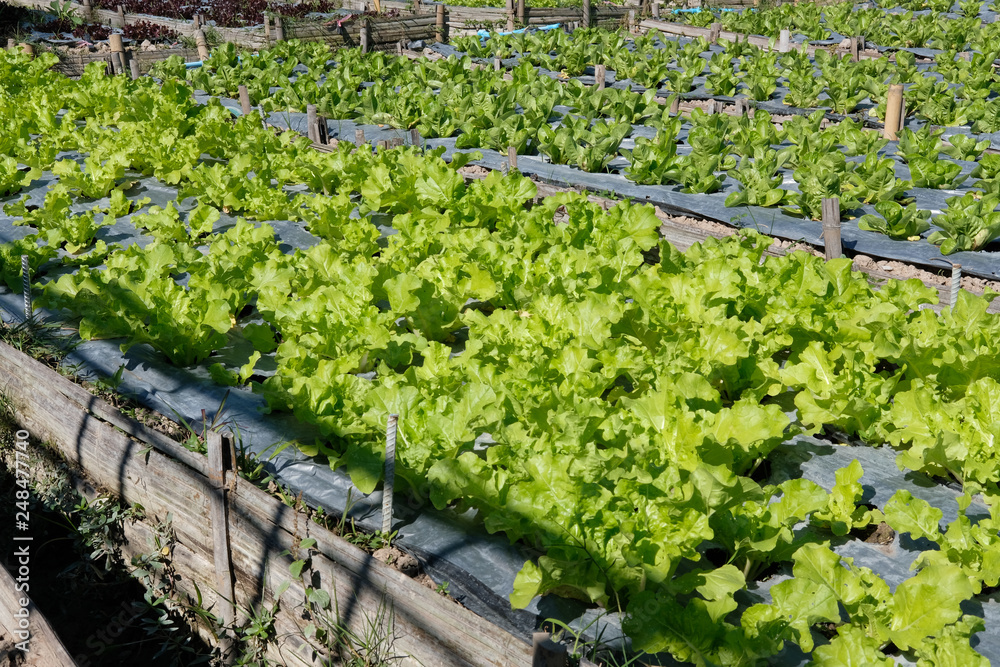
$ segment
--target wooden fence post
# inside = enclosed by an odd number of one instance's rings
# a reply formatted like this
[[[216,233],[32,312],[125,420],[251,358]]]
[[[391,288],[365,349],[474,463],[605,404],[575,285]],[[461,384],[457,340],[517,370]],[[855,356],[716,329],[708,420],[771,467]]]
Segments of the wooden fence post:
[[[716,22],[711,24],[710,29],[709,42],[713,44],[717,43],[719,39],[721,33],[722,27],[721,23]]]
[[[435,41],[440,42],[445,42],[447,38],[446,9],[444,4],[439,4],[436,8],[436,22]]]
[[[217,603],[223,626],[231,626],[235,620],[235,610],[234,583],[230,549],[227,499],[229,481],[235,482],[233,471],[235,454],[232,436],[226,436],[214,431],[210,431],[207,440],[207,453],[209,466],[210,498],[210,517],[213,540],[213,550],[216,588],[218,596]],[[234,659],[232,639],[228,636],[219,639],[219,647],[225,664],[231,664]]]
[[[841,215],[839,197],[822,198],[822,223],[824,242],[824,254],[827,261],[841,257],[842,253],[841,230],[840,221]]]
[[[124,52],[122,39],[122,35],[118,33],[111,33],[108,37],[111,54],[114,74],[118,75],[124,73]]]
[[[532,636],[533,653],[532,656],[532,667],[564,667],[567,663],[567,650],[565,646],[552,641],[550,633],[546,632],[535,632]]]
[[[890,140],[896,140],[898,131],[901,125],[901,119],[903,112],[903,84],[891,84],[889,87],[886,108],[886,116],[883,131],[883,138]]]
[[[360,47],[362,53],[367,53],[371,50],[370,39],[370,29],[368,19],[362,19],[360,26]]]

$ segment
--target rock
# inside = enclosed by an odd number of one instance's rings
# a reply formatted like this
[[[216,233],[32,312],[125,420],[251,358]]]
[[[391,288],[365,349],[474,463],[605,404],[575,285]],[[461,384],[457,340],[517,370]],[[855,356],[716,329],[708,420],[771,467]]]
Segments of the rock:
[[[389,547],[384,547],[375,551],[372,555],[375,559],[387,564],[392,564],[397,558],[399,553],[396,549]]]
[[[142,42],[140,46],[144,49],[147,49],[152,46],[152,42],[147,39]]]
[[[850,38],[845,38],[840,42],[839,47],[839,48],[844,49],[849,49],[851,46],[851,42]]]

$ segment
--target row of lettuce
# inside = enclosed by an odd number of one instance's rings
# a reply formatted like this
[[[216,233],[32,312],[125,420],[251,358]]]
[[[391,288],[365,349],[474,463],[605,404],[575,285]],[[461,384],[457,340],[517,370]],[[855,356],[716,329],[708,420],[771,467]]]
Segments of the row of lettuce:
[[[180,367],[202,363],[237,336],[255,348],[242,369],[215,368],[219,380],[246,384],[259,358],[273,358],[275,374],[251,385],[275,411],[289,411],[322,434],[299,449],[347,473],[365,493],[378,485],[386,415],[400,414],[397,470],[399,491],[442,508],[476,508],[486,527],[541,552],[520,571],[510,603],[519,607],[546,593],[578,598],[623,614],[634,648],[696,664],[757,665],[794,643],[817,665],[892,664],[896,653],[929,664],[989,664],[970,646],[984,621],[963,611],[963,603],[998,583],[1000,472],[995,448],[999,361],[988,351],[1000,330],[984,299],[966,295],[941,315],[923,307],[937,298],[917,281],[892,282],[875,292],[845,259],[825,263],[807,254],[765,257],[770,240],[752,233],[696,245],[683,254],[659,238],[652,208],[622,203],[607,209],[576,193],[538,199],[534,184],[515,172],[466,183],[454,163],[413,148],[379,151],[342,145],[330,154],[312,151],[306,139],[265,129],[257,112],[235,120],[216,101],[200,106],[181,82],[106,78],[97,64],[76,82],[49,71],[50,59],[0,54],[0,150],[5,214],[32,233],[0,248],[3,276],[16,289],[21,255],[31,257],[40,304],[77,320],[82,338],[111,337],[151,346]],[[880,509],[866,506],[857,462],[839,472],[832,490],[802,478],[771,484],[770,460],[791,436],[826,429],[897,447],[901,467],[962,484],[959,518],[942,530],[940,511],[902,491]],[[880,522],[934,544],[920,555],[914,575],[891,590],[878,574],[838,556],[832,548]],[[285,253],[267,220],[295,220],[319,240],[312,248]],[[162,208],[136,197],[139,174],[178,187],[178,201]],[[102,228],[127,217],[151,242],[120,247],[101,240]],[[772,587],[770,602],[747,603],[746,590],[783,567],[794,576]],[[36,209],[17,194],[47,173],[57,177]],[[963,510],[980,493],[992,516],[973,525]],[[87,155],[82,164],[59,159],[64,150]],[[383,239],[372,215],[396,231]],[[222,212],[241,217],[234,225],[220,225]],[[484,432],[493,437],[484,452],[475,443]]]
[[[329,118],[417,130],[423,138],[455,138],[459,149],[481,148],[544,155],[553,163],[570,165],[588,172],[618,171],[635,184],[674,186],[684,193],[707,194],[728,189],[727,207],[779,207],[790,215],[819,220],[823,198],[840,197],[842,215],[859,218],[860,227],[902,241],[930,240],[946,254],[982,249],[1000,235],[1000,214],[993,211],[1000,197],[1000,161],[984,153],[990,142],[962,134],[943,140],[940,128],[903,129],[899,141],[891,143],[852,119],[826,127],[823,109],[773,122],[769,113],[759,111],[751,117],[695,112],[681,118],[651,89],[642,94],[615,88],[598,90],[577,80],[563,82],[540,73],[538,67],[555,47],[558,58],[582,54],[574,67],[582,68],[591,52],[615,54],[617,71],[634,76],[656,59],[666,76],[693,76],[706,66],[721,78],[729,77],[729,95],[740,85],[775,88],[776,82],[747,81],[774,67],[780,56],[743,43],[729,44],[706,60],[704,39],[681,45],[653,34],[632,38],[619,33],[596,30],[567,34],[558,32],[521,34],[472,50],[480,55],[495,47],[501,56],[518,55],[522,61],[508,72],[475,67],[469,57],[417,61],[385,54],[362,55],[356,50],[339,50],[334,63],[326,46],[289,42],[259,54],[240,56],[233,48],[215,50],[205,69],[185,70],[179,62],[165,62],[156,73],[165,80],[186,81],[213,94],[234,96],[243,84],[265,112],[302,111],[311,103]],[[886,89],[892,81],[909,81],[907,104],[917,115],[963,101],[949,94],[948,84],[923,75],[911,56],[859,62],[795,52],[780,55],[789,84],[788,95],[810,95],[794,103],[813,107],[822,92],[832,101],[851,98],[841,112],[865,99],[880,100],[873,110],[884,114]],[[986,106],[1000,105],[1000,97],[986,99],[997,84],[991,67],[970,78],[968,68],[982,69],[978,54],[972,61],[956,61],[953,72],[964,95]],[[935,217],[914,205],[916,189],[952,190],[962,187],[967,191],[948,200],[946,208]],[[1000,119],[1000,106],[989,117]]]

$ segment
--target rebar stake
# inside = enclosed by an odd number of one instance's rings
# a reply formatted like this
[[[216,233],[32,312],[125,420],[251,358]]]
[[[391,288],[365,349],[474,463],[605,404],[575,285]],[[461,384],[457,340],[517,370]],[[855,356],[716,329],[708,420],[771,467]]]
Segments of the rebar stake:
[[[953,309],[956,305],[961,287],[961,276],[962,278],[961,264],[956,263],[952,264],[951,289],[951,298],[950,302]]]
[[[33,320],[33,311],[31,295],[30,272],[29,255],[22,255],[21,259],[23,282],[24,314],[26,322],[30,324]]]
[[[398,414],[390,414],[387,423],[385,460],[382,514],[382,533],[388,537],[391,531],[393,505],[393,494],[395,463],[395,446],[396,442]]]

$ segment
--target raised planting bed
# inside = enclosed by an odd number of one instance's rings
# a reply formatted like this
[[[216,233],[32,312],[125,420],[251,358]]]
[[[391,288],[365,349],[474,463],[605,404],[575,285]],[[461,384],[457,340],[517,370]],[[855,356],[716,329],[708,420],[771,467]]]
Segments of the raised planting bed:
[[[235,459],[224,437],[214,433],[208,438],[209,456],[194,454],[184,446],[130,418],[76,384],[6,344],[0,342],[0,377],[5,378],[4,390],[19,426],[73,466],[90,485],[110,491],[126,503],[142,505],[146,519],[125,525],[125,555],[143,554],[158,522],[168,521],[174,540],[164,546],[177,589],[231,623],[242,610],[278,606],[273,627],[280,641],[271,647],[269,657],[283,664],[319,665],[332,648],[306,631],[307,623],[336,622],[360,638],[375,630],[391,637],[390,656],[405,656],[401,664],[492,666],[525,666],[531,664],[532,649],[525,638],[515,638],[351,544],[235,474]],[[46,647],[58,658],[59,645],[38,613],[33,629],[38,640],[39,658]],[[0,603],[7,607],[14,603],[1,577]],[[305,559],[305,568],[290,569],[295,561]]]

